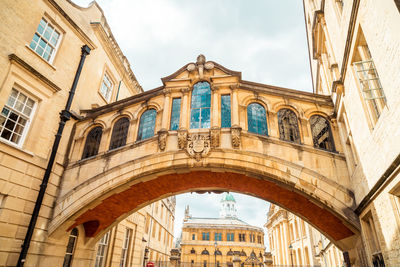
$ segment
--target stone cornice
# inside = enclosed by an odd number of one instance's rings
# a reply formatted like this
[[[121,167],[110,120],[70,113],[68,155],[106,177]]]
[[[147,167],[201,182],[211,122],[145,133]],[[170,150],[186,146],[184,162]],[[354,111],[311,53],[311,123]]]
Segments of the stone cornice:
[[[246,225],[229,225],[209,224],[193,223],[187,224],[189,223],[184,223],[182,227],[182,229],[227,229],[231,230],[230,229],[250,230],[259,232],[264,234],[264,232],[262,228],[256,226]]]
[[[91,22],[90,24],[93,28],[95,32],[99,35],[99,39],[102,43],[106,49],[107,53],[113,61],[115,65],[119,66],[122,70],[122,71],[127,73],[128,77],[129,77],[128,82],[132,90],[136,91],[132,93],[140,93],[144,91],[143,90],[136,78],[130,67],[130,64],[127,59],[122,52],[111,31],[107,23],[104,18],[104,23],[98,22]],[[140,90],[137,92],[137,87]],[[124,73],[122,76],[125,77]]]
[[[49,86],[49,87],[53,92],[57,92],[63,90],[53,82],[51,81],[38,71],[22,59],[16,55],[15,54],[11,54],[8,56],[10,61],[15,64],[18,65],[33,75],[37,78],[44,83]]]
[[[90,48],[92,50],[96,48],[95,44],[93,42],[89,37],[74,21],[56,2],[55,0],[47,0],[47,2],[53,6],[62,16],[82,38]],[[69,3],[71,2],[69,1],[68,1]]]
[[[331,97],[323,95],[291,89],[253,82],[242,80],[238,88],[247,89],[256,92],[285,97],[289,97],[293,99],[300,100],[308,102],[316,103],[320,105],[328,106],[333,107],[333,103]]]

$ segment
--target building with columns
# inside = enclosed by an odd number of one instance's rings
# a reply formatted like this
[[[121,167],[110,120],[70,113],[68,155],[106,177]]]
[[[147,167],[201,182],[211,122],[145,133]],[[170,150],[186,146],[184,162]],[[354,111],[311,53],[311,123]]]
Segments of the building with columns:
[[[253,266],[264,266],[264,255],[265,251],[264,240],[264,233],[262,228],[252,226],[241,220],[237,217],[236,202],[234,196],[228,192],[223,194],[220,204],[220,214],[219,218],[203,218],[193,217],[190,215],[189,206],[186,207],[184,220],[182,228],[182,235],[180,243],[180,258],[181,266],[200,266],[204,267],[223,266],[233,266],[235,259],[242,264]]]
[[[267,221],[263,227],[267,227],[269,245],[272,259],[272,266],[312,266],[335,267],[339,267],[343,266],[343,253],[331,242],[318,231],[303,220],[295,215],[278,206],[271,204],[268,213]]]

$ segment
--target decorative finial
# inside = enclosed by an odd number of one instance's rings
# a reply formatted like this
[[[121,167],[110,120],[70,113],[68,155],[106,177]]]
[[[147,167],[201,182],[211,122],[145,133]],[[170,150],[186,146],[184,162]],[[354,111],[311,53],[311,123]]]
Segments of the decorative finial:
[[[197,58],[196,64],[192,63],[187,66],[187,70],[191,72],[197,69],[199,73],[199,77],[202,78],[203,78],[203,71],[204,69],[209,70],[213,68],[214,68],[214,64],[211,62],[210,61],[206,62],[206,57],[202,54],[200,54]]]

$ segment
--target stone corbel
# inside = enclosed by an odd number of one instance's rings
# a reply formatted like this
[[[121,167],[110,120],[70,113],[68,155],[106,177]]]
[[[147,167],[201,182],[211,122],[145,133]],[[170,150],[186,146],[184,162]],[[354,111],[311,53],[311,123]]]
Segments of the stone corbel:
[[[179,129],[178,132],[178,148],[181,149],[185,149],[187,145],[187,139],[188,131],[185,129]]]
[[[190,92],[190,88],[186,87],[184,88],[183,88],[180,90],[182,94],[182,95],[186,95]]]
[[[212,127],[210,130],[211,143],[211,147],[214,148],[219,147],[220,145],[220,135],[221,131],[220,127]]]
[[[167,96],[171,94],[171,89],[163,89],[162,91],[165,96]]]
[[[240,147],[241,141],[241,132],[242,128],[239,126],[232,126],[231,129],[231,139],[232,147],[236,149]]]
[[[160,129],[162,130],[158,131],[158,145],[160,150],[163,151],[165,150],[166,146],[167,139],[168,133],[169,132],[165,129]]]

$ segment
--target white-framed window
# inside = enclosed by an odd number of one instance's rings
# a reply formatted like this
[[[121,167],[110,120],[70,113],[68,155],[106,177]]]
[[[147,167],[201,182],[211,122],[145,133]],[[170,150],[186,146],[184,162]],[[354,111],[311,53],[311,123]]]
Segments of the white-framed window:
[[[127,265],[127,258],[128,250],[131,238],[132,233],[132,229],[128,228],[126,228],[125,236],[122,248],[121,255],[120,267],[126,267]]]
[[[32,49],[39,55],[47,61],[52,62],[58,46],[60,40],[61,34],[46,18],[42,18],[39,24],[31,42],[29,46]]]
[[[36,103],[34,100],[18,90],[12,87],[11,93],[0,114],[0,136],[1,138],[18,145],[21,145],[25,136],[35,109]]]
[[[105,73],[103,79],[100,89],[100,92],[103,97],[104,97],[107,102],[110,102],[112,94],[113,87],[113,83],[111,79],[110,78],[107,73]]]
[[[98,247],[96,256],[95,267],[102,267],[104,266],[107,254],[108,247],[109,241],[110,231],[109,231],[99,240],[98,245]]]

